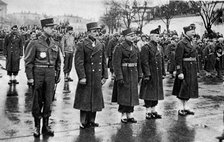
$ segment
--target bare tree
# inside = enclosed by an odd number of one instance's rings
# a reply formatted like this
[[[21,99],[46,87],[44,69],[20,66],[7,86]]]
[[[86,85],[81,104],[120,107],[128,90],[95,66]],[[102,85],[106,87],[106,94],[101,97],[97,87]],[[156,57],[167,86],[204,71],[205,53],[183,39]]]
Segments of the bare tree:
[[[121,5],[122,12],[121,15],[123,19],[124,25],[125,23],[126,28],[130,28],[130,26],[132,22],[135,18],[135,16],[137,12],[137,10],[133,8],[133,4],[135,3],[130,3],[130,1],[128,0],[126,0],[124,4],[123,2]]]
[[[165,4],[160,7],[157,7],[154,12],[154,16],[161,19],[164,23],[165,23],[168,34],[170,32],[169,28],[171,20],[174,16],[178,14],[178,12],[177,5],[178,1],[171,1],[167,4]]]
[[[138,13],[136,14],[137,16],[135,17],[137,17],[136,21],[138,24],[138,30],[141,34],[142,33],[142,29],[144,25],[145,24],[150,21],[150,18],[147,17],[147,12],[152,9],[152,8],[148,6],[149,2],[146,0],[144,1],[142,5],[135,0],[133,4],[133,9],[137,10],[134,12]]]
[[[219,9],[223,10],[223,7],[224,1],[213,1],[215,0],[208,1],[202,0],[204,1],[189,1],[191,5],[191,8],[195,10],[201,17],[203,21],[206,31],[207,29],[208,35],[210,38],[213,35],[212,26],[222,15],[222,11],[221,13],[220,10],[216,10]]]
[[[121,12],[122,12],[121,8],[120,3],[114,0],[109,0],[111,1],[105,1],[104,4],[106,8],[106,11],[104,15],[100,17],[101,22],[105,24],[109,29],[109,33],[113,33],[115,29],[117,32],[118,30],[121,26]]]

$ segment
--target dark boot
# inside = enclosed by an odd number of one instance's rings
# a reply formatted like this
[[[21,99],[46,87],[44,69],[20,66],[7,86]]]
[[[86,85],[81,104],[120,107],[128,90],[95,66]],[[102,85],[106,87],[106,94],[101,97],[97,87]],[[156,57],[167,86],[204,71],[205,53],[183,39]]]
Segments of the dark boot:
[[[88,112],[90,113],[89,116],[90,116],[89,125],[92,127],[99,127],[99,125],[100,124],[96,123],[95,124],[96,112]]]
[[[34,138],[35,137],[39,137],[40,135],[40,119],[38,118],[34,118],[35,128],[34,132],[33,133]]]
[[[43,135],[54,136],[54,131],[52,131],[48,125],[49,121],[49,117],[45,117],[47,118],[43,118],[43,122],[42,133]]]

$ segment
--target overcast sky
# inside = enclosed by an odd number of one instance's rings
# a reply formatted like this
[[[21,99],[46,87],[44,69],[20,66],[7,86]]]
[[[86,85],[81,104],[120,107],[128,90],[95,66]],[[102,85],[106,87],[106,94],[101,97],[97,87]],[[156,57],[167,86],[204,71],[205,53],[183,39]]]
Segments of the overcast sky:
[[[27,11],[41,13],[45,13],[49,15],[56,15],[71,14],[79,16],[86,18],[94,18],[96,21],[102,15],[105,10],[103,6],[103,2],[101,2],[105,0],[2,0],[8,4],[7,9],[8,7],[8,13],[19,12],[23,11]]]
[[[2,0],[8,4],[7,9],[8,7],[8,13],[19,12],[23,11],[27,12],[27,11],[40,13],[40,14],[44,13],[48,15],[52,15],[57,16],[55,15],[73,14],[73,15],[82,17],[87,18],[93,18],[97,21],[101,15],[105,12],[105,7],[104,9],[103,1],[108,1],[106,0]],[[169,1],[167,0],[148,0],[146,1],[150,1],[150,5],[165,4],[163,3]],[[139,2],[145,1],[143,0],[136,0]],[[121,1],[126,1],[124,0],[118,0]]]

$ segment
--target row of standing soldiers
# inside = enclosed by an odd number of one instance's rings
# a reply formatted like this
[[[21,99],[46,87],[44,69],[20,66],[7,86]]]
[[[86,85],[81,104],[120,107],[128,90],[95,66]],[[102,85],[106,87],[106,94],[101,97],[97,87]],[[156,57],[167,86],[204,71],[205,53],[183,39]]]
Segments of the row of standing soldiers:
[[[108,48],[109,54],[108,53],[110,71],[115,78],[112,99],[113,102],[118,102],[119,106],[118,111],[122,114],[121,118],[121,122],[126,123],[130,122],[134,123],[138,122],[133,118],[132,114],[134,110],[134,106],[139,104],[138,98],[143,99],[145,104],[146,110],[146,119],[155,119],[162,118],[162,116],[156,112],[155,108],[158,104],[158,100],[164,100],[163,89],[163,85],[162,80],[166,74],[164,66],[164,50],[160,43],[159,33],[155,31],[151,31],[150,36],[150,41],[141,42],[137,44],[139,48],[138,49],[135,43],[135,38],[134,34],[129,30],[125,30],[127,31],[123,31],[123,35],[124,39],[120,41],[118,39],[119,36],[116,33],[115,37],[110,40],[108,44]],[[198,64],[197,57],[198,59],[197,50],[193,44],[192,40],[195,33],[195,25],[191,25],[184,28],[184,38],[178,42],[173,50],[175,54],[174,54],[173,58],[174,66],[173,64],[174,69],[177,73],[175,76],[175,81],[173,90],[172,94],[177,96],[181,101],[184,107],[178,111],[178,114],[183,116],[188,115],[193,115],[194,112],[186,108],[186,102],[191,98],[198,98],[198,84],[197,80]],[[138,84],[141,80],[140,86],[141,84],[139,96],[138,95]],[[142,38],[147,36],[143,35]]]
[[[159,119],[163,117],[155,111],[158,101],[164,99],[163,88],[163,76],[165,76],[164,64],[162,48],[159,44],[159,34],[156,32],[151,32],[150,37],[150,41],[139,49],[134,42],[136,38],[134,30],[129,29],[122,31],[123,39],[115,45],[111,55],[108,56],[115,79],[113,90],[112,101],[119,103],[118,111],[121,112],[121,123],[135,123],[138,121],[133,117],[134,107],[139,104],[139,98],[144,100],[146,111],[146,119]],[[55,83],[58,83],[60,79],[60,65],[61,67],[60,50],[57,42],[52,38],[54,22],[52,18],[41,20],[41,24],[44,32],[35,40],[31,40],[27,46],[25,52],[25,70],[29,84],[33,85],[33,101],[32,114],[34,118],[35,126],[34,137],[40,137],[40,122],[43,117],[42,134],[53,136],[54,132],[50,128],[48,124],[51,113],[51,105],[54,93],[54,89]],[[80,109],[80,128],[96,127],[100,124],[95,123],[96,113],[104,108],[104,103],[102,90],[102,86],[108,77],[106,58],[106,53],[105,44],[98,38],[100,28],[96,22],[87,24],[87,37],[79,41],[77,44],[75,55],[75,67],[78,78],[78,82],[75,95],[74,108]],[[177,43],[175,54],[175,59],[176,75],[172,94],[177,96],[183,104],[183,108],[178,111],[178,114],[184,116],[190,114],[194,114],[194,112],[186,108],[186,102],[191,98],[197,98],[198,94],[197,71],[198,67],[197,56],[197,51],[192,42],[193,36],[195,33],[195,26],[191,25],[184,28],[185,37]],[[8,59],[10,49],[4,54]],[[62,50],[62,55],[66,58],[66,52]],[[138,96],[138,85],[140,83],[140,93]],[[11,74],[19,73],[12,71]],[[23,54],[19,54],[20,59]],[[108,47],[111,44],[109,41]]]

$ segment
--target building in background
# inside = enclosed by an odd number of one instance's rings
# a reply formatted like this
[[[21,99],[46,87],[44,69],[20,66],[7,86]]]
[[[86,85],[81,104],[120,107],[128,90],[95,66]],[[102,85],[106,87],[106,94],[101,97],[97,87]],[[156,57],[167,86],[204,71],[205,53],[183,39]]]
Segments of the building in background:
[[[7,3],[6,3],[1,0],[0,1],[0,16],[1,18],[5,18],[7,13]]]
[[[55,21],[55,23],[59,24],[60,23],[64,23],[68,22],[73,28],[76,33],[83,32],[87,31],[86,30],[86,23],[88,23],[92,21],[91,19],[85,19],[81,17],[77,16],[69,15],[61,15],[63,16],[58,16],[54,17]]]

